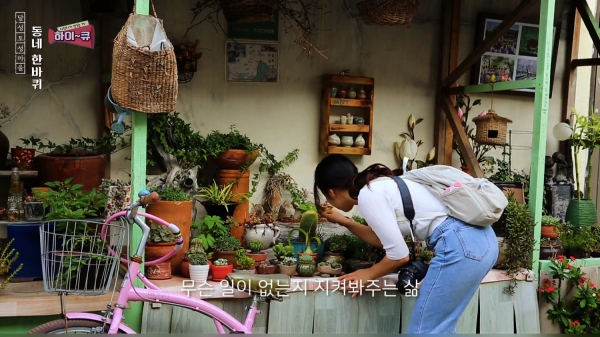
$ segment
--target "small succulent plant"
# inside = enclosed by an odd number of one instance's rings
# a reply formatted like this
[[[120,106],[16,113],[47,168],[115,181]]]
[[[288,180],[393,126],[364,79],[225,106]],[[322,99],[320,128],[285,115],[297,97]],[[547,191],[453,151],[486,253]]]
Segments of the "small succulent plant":
[[[300,264],[314,264],[314,261],[312,256],[310,255],[302,255],[304,256],[300,256],[299,261]]]
[[[223,258],[220,258],[218,259],[213,263],[217,266],[226,266],[228,265],[228,261],[227,260]]]
[[[282,265],[289,266],[295,266],[297,263],[297,259],[293,257],[285,257],[281,263]]]
[[[293,246],[288,245],[284,246],[283,243],[279,243],[274,246],[273,247],[273,251],[277,259],[277,260],[282,261],[286,258],[291,257],[293,257],[294,253],[294,249]]]
[[[253,240],[248,244],[251,252],[254,253],[259,253],[261,250],[263,245],[261,241],[259,240]]]

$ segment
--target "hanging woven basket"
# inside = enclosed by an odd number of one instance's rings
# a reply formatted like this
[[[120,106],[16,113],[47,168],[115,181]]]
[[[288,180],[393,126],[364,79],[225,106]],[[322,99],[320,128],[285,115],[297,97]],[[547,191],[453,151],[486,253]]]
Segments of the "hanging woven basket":
[[[495,145],[502,146],[506,145],[507,127],[508,123],[513,123],[510,119],[497,115],[493,109],[489,109],[485,115],[476,117],[472,119],[476,126],[476,134],[475,141],[481,145]]]
[[[365,0],[356,4],[362,21],[367,25],[386,26],[398,26],[410,23],[416,15],[418,11],[418,0]]]
[[[228,23],[258,23],[270,21],[273,17],[276,6],[276,0],[220,0],[221,9]]]

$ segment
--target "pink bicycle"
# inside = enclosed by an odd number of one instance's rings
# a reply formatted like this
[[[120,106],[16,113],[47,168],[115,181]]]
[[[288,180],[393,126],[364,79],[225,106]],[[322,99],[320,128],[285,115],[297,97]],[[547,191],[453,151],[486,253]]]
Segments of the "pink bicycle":
[[[121,261],[128,265],[128,270],[121,283],[118,297],[115,304],[109,303],[102,315],[82,312],[63,312],[63,318],[43,324],[31,330],[29,334],[85,333],[114,334],[118,333],[135,334],[136,332],[123,323],[123,312],[129,301],[159,303],[183,307],[212,318],[219,333],[251,333],[256,315],[260,313],[257,307],[260,302],[283,301],[284,293],[290,286],[290,277],[282,274],[264,275],[233,273],[228,275],[226,279],[229,286],[249,292],[253,295],[245,321],[242,323],[218,307],[206,301],[183,294],[162,290],[144,277],[140,270],[141,263],[150,266],[169,260],[184,244],[178,227],[152,215],[137,211],[141,207],[145,207],[159,199],[158,194],[143,190],[139,194],[140,199],[129,206],[126,210],[115,214],[99,225],[102,230],[90,231],[88,225],[85,232],[66,229],[69,225],[68,221],[53,222],[50,230],[46,225],[41,231],[44,266],[44,284],[46,292],[62,294],[97,295],[107,293],[113,283],[113,296],[117,283],[118,274],[117,270]],[[140,218],[143,217],[168,228],[176,237],[176,246],[170,253],[159,259],[152,261],[143,262],[142,256],[151,228]],[[119,253],[124,239],[122,234],[111,234],[109,229],[114,220],[119,220],[126,232],[135,222],[143,231],[140,244],[136,252],[131,258],[123,259]],[[75,277],[63,271],[72,269],[85,270],[87,275]],[[58,240],[48,240],[49,234],[69,232]],[[146,288],[134,287],[134,281],[140,279]],[[100,285],[89,281],[102,275]],[[105,247],[106,256],[102,257],[97,247]],[[96,239],[89,239],[93,233],[98,233]],[[100,238],[105,245],[100,245],[95,242]],[[73,268],[73,261],[77,261],[77,268]],[[61,231],[55,230],[62,225]],[[88,244],[80,244],[83,240]]]

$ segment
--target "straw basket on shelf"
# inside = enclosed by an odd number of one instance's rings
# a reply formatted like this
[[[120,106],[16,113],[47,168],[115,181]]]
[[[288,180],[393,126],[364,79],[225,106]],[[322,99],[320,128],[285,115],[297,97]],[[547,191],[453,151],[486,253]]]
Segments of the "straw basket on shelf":
[[[418,0],[366,0],[357,3],[357,7],[363,22],[368,25],[387,26],[396,26],[409,24],[416,15],[418,11]]]
[[[220,7],[228,23],[258,23],[270,21],[273,17],[276,5],[276,0],[220,0]]]
[[[481,145],[495,145],[502,146],[506,145],[507,128],[507,124],[512,122],[510,119],[497,115],[493,109],[489,109],[485,115],[476,117],[472,119],[476,126],[476,134],[475,141]]]

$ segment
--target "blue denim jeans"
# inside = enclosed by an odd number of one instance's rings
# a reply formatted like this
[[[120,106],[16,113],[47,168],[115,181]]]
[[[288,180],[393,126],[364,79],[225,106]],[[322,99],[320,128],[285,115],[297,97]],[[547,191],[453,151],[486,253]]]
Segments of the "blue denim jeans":
[[[408,328],[408,334],[445,333],[455,334],[458,321],[471,300],[483,279],[496,263],[498,256],[498,242],[495,234],[491,226],[487,227],[472,226],[454,218],[450,217],[433,231],[428,241],[428,245],[435,253],[425,278],[422,280]]]

